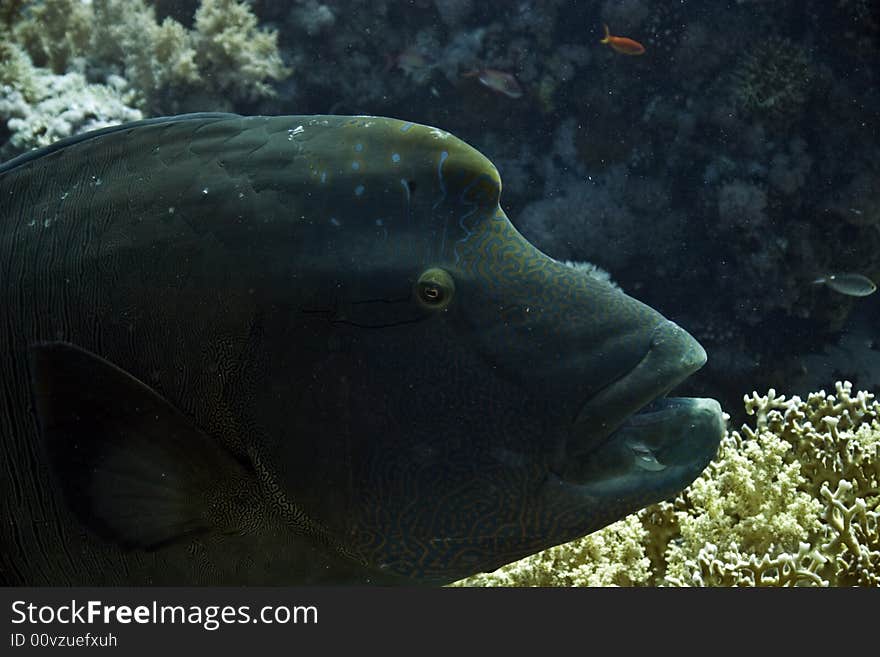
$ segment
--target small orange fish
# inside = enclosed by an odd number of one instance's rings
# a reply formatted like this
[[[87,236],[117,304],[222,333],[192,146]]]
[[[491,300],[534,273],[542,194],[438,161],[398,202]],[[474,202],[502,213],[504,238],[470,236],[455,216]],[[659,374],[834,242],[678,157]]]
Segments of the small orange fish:
[[[511,98],[519,98],[523,96],[523,92],[522,88],[516,79],[512,74],[494,69],[486,68],[488,69],[479,69],[462,74],[463,77],[477,77],[479,82],[493,91]]]
[[[645,47],[640,43],[632,39],[626,37],[612,36],[607,25],[603,25],[606,36],[599,43],[610,45],[618,53],[629,55],[642,55],[645,51]]]

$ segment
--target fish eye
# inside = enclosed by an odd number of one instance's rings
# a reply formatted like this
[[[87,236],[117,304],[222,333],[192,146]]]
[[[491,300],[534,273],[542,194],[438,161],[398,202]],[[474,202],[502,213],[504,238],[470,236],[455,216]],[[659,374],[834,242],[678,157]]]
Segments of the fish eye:
[[[453,298],[455,289],[453,280],[449,273],[439,268],[432,268],[423,272],[419,277],[415,287],[416,295],[420,303],[429,308],[437,310],[446,308]]]

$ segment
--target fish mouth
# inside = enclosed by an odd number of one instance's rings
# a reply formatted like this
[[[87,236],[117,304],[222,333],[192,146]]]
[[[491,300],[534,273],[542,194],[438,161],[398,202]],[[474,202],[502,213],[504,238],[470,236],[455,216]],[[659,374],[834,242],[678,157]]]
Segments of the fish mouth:
[[[636,508],[671,497],[689,485],[714,458],[726,427],[720,404],[716,400],[703,398],[671,398],[662,397],[654,400],[628,419],[601,445],[591,452],[576,459],[569,459],[557,482],[561,492],[566,488],[567,494],[595,504],[597,499],[640,500]]]
[[[645,437],[632,437],[637,428],[639,434],[649,434],[649,427],[678,426],[692,410],[699,415],[702,407],[689,405],[685,399],[666,399],[667,394],[706,362],[706,352],[694,338],[673,322],[664,319],[654,328],[645,354],[634,368],[593,395],[580,409],[572,427],[566,450],[566,479],[585,480],[584,470],[592,472],[602,448],[614,449],[607,445],[613,435],[616,441],[627,440],[637,447],[632,448],[638,454],[640,444],[645,445],[643,465],[650,466],[651,453],[658,445]],[[628,434],[630,438],[622,439],[621,434]]]

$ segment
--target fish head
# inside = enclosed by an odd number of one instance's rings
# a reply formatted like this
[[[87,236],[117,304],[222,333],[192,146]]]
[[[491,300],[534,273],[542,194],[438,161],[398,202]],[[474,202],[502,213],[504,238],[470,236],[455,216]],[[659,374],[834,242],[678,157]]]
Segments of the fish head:
[[[723,431],[720,407],[710,399],[666,399],[664,395],[705,363],[706,353],[694,338],[656,311],[601,280],[543,254],[517,231],[500,206],[501,180],[490,160],[462,141],[433,127],[362,117],[343,141],[336,139],[359,165],[337,167],[337,190],[319,203],[338,212],[323,228],[319,264],[335,253],[330,322],[338,352],[321,363],[316,381],[323,396],[334,389],[342,401],[326,413],[333,416],[345,444],[327,442],[325,461],[338,469],[337,503],[325,494],[323,519],[353,555],[377,572],[406,581],[442,583],[494,568],[545,548],[583,536],[649,504],[674,495],[691,482],[714,456]]]

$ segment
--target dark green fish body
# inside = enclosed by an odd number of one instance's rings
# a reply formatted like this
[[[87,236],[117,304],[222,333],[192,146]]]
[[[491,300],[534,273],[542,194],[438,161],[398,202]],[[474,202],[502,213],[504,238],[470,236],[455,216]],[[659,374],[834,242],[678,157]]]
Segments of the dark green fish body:
[[[2,475],[0,580],[15,584],[225,583],[246,584],[450,582],[588,533],[690,484],[713,456],[722,432],[720,408],[710,400],[657,400],[702,364],[706,354],[690,336],[653,310],[608,285],[543,255],[517,233],[499,206],[500,180],[492,164],[471,147],[439,129],[377,117],[188,115],[131,124],[75,138],[0,166],[0,292],[5,326],[0,336]]]

